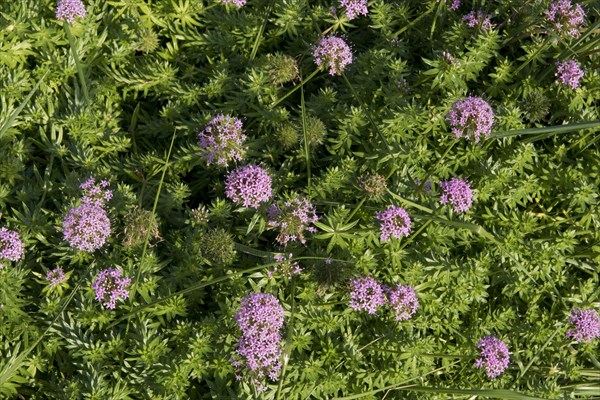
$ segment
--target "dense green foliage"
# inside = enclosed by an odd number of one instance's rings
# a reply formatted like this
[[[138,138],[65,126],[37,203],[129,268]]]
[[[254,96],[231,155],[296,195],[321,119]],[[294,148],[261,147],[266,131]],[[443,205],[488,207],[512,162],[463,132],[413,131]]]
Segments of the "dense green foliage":
[[[0,225],[19,232],[24,243],[25,259],[0,268],[0,397],[36,399],[163,399],[256,398],[255,387],[230,362],[240,333],[234,318],[242,297],[257,291],[275,294],[285,309],[283,372],[261,397],[283,399],[499,397],[569,398],[593,395],[599,381],[598,340],[583,345],[565,337],[572,308],[600,309],[599,273],[600,257],[600,73],[598,2],[586,1],[587,25],[579,38],[554,40],[542,15],[547,3],[518,0],[468,3],[453,13],[444,1],[371,0],[368,16],[347,21],[337,1],[250,0],[244,8],[199,0],[87,0],[87,15],[65,30],[54,14],[54,0],[0,1]],[[307,243],[279,246],[264,209],[242,209],[225,197],[226,168],[206,164],[199,151],[197,134],[213,116],[222,113],[242,117],[249,147],[245,160],[265,167],[271,175],[277,201],[302,193],[317,206],[317,233],[307,235]],[[62,221],[81,196],[79,185],[90,176],[110,181],[115,196],[107,205],[113,231],[108,244],[91,254],[72,249],[63,238]],[[348,308],[348,281],[367,274],[390,284],[414,286],[421,306],[412,320],[397,322],[389,314],[369,315]],[[479,143],[454,139],[444,118],[453,102],[471,94],[487,99],[497,118],[492,135]],[[340,34],[351,44],[354,59],[341,77],[316,70],[310,47],[326,32]],[[133,279],[131,296],[109,311],[96,301],[90,284],[99,270],[116,266]],[[512,363],[502,376],[493,380],[473,367],[478,339],[495,334],[509,345]],[[393,203],[407,209],[414,223],[409,237],[381,243],[375,214]],[[440,203],[439,182],[455,176],[467,178],[475,192],[472,210],[460,215]],[[586,71],[581,87],[575,90],[555,84],[555,61],[575,57]],[[270,276],[276,253],[292,253],[304,270],[293,278]],[[473,7],[492,14],[493,30],[468,29],[460,18]],[[71,274],[66,284],[49,288],[44,275],[58,265]],[[387,190],[373,189],[374,173],[386,179]],[[425,181],[433,181],[431,193],[422,188]],[[452,53],[452,63],[441,52]]]

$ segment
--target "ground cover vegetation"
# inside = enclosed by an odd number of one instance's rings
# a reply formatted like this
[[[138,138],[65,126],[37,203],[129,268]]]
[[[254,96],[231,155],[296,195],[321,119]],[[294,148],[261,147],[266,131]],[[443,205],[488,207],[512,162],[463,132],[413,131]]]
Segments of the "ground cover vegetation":
[[[599,363],[600,163],[600,25],[598,2],[565,0],[509,1],[421,0],[13,0],[0,3],[0,397],[24,399],[299,399],[592,398],[598,395]]]

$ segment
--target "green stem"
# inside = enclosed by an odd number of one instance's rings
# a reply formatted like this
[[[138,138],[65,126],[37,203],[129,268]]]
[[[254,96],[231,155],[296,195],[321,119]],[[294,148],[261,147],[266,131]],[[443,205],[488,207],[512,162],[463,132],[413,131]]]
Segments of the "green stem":
[[[544,344],[531,360],[526,367],[522,370],[512,386],[512,388],[515,388],[517,384],[520,380],[523,377],[540,355],[550,343],[558,333],[560,329],[560,327],[558,327],[550,337]]]
[[[304,95],[304,90],[305,89],[301,88],[301,110],[302,124],[304,143],[305,158],[307,167],[307,185],[308,195],[310,198],[311,190],[311,164],[309,148],[309,144],[306,126],[306,115]]]
[[[432,221],[433,220],[427,220],[415,233],[410,235],[400,246],[400,250],[404,248],[414,240]]]
[[[352,218],[355,215],[365,202],[366,201],[366,197],[363,197],[360,201],[352,211],[348,217],[346,218],[346,222],[349,222]]]
[[[81,64],[76,50],[76,46],[75,41],[70,29],[70,25],[68,22],[64,22],[63,25],[65,31],[70,45],[71,50],[76,66],[81,86],[82,86],[83,93],[87,104],[90,104],[89,95],[87,85],[84,74],[83,68]]]
[[[147,230],[141,257],[140,263],[140,267],[137,272],[136,279],[133,284],[132,290],[132,294],[130,298],[130,302],[134,302],[133,301],[135,290],[139,285],[139,280],[141,275],[143,263],[144,262],[149,240],[152,229],[152,224],[154,223],[155,215],[159,199],[160,194],[166,173],[169,163],[170,158],[176,135],[176,129],[174,131],[163,169],[161,177],[157,191],[154,201],[152,212],[148,222]]]
[[[14,121],[29,101],[33,95],[38,89],[40,85],[50,70],[51,69],[47,69],[43,75],[37,82],[33,88],[24,99],[16,110],[15,110],[1,127],[0,130],[0,138],[2,138],[5,133],[12,125]]]
[[[442,161],[446,157],[456,144],[460,140],[454,140],[452,143],[446,150],[442,155],[436,162],[428,171],[425,177],[419,184],[416,191],[419,193],[433,172]]]
[[[268,5],[267,8],[263,22],[259,28],[259,31],[256,38],[254,43],[253,46],[250,57],[250,61],[253,61],[255,59],[259,45],[260,45],[260,39],[261,39],[268,21],[268,16],[270,15],[272,4],[272,0],[270,0]]]
[[[0,387],[4,387],[4,384],[9,381],[22,365],[29,354],[33,351],[46,335],[48,332],[54,325],[58,319],[63,313],[68,305],[74,297],[80,287],[80,283],[77,283],[70,295],[64,302],[60,310],[53,319],[51,323],[44,331],[38,339],[22,353],[17,357],[11,358],[0,372]]]
[[[574,123],[563,125],[559,125],[540,128],[531,128],[493,133],[490,137],[499,138],[522,135],[532,135],[543,134],[552,135],[573,132],[585,129],[592,129],[600,126],[600,120],[587,122]]]
[[[272,104],[271,103],[271,108],[275,107],[276,106],[300,88],[305,84],[311,80],[311,79],[321,70],[317,69],[310,75],[307,78],[297,85],[290,91]]]
[[[170,158],[176,134],[176,130],[175,129],[172,138],[159,184],[152,211],[148,223],[146,235],[139,266],[136,276],[131,289],[130,304],[133,304],[135,293],[139,285],[139,282],[147,249],[153,222],[154,222],[155,214],[162,186]],[[131,320],[128,317],[125,333],[125,337],[128,334]],[[123,346],[121,354],[121,364],[124,360],[125,346]],[[108,326],[113,326],[114,323],[110,325]],[[125,315],[129,316],[130,314]],[[117,321],[123,320],[121,319]]]
[[[535,59],[535,57],[539,54],[544,50],[545,50],[548,44],[548,39],[546,39],[537,49],[533,54],[531,57],[530,57],[513,72],[512,75],[515,76],[526,66]]]
[[[355,98],[361,105],[364,109],[366,113],[367,117],[369,121],[380,137],[380,138],[387,148],[390,153],[391,151],[390,146],[382,133],[379,128],[375,123],[372,118],[369,109],[365,104],[360,98],[355,90],[353,86],[347,78],[345,74],[342,73],[342,76],[349,87],[352,93]]]
[[[290,355],[292,350],[292,346],[293,324],[295,313],[295,306],[296,304],[295,299],[296,287],[295,280],[292,280],[292,295],[291,293],[292,301],[290,319],[288,323],[288,328],[286,338],[286,344],[284,353],[283,358],[283,366],[281,375],[279,378],[279,382],[276,397],[277,400],[281,399],[280,398],[282,388],[284,379],[289,361]]]
[[[413,26],[419,22],[433,11],[434,7],[430,7],[427,11],[419,16],[408,24],[406,25],[394,34],[394,38],[397,38],[400,34],[409,29]]]

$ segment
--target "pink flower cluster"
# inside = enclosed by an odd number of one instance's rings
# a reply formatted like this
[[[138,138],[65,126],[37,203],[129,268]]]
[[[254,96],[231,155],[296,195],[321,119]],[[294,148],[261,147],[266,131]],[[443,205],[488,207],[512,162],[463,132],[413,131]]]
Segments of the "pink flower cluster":
[[[232,4],[238,7],[239,8],[243,7],[246,4],[247,0],[221,0],[222,3],[227,4]]]
[[[504,342],[493,336],[485,336],[476,344],[480,351],[480,357],[475,362],[474,366],[477,368],[485,367],[488,378],[495,378],[501,375],[508,366],[510,362],[508,348]]]
[[[408,236],[411,230],[411,220],[405,209],[392,205],[384,211],[376,213],[376,217],[380,222],[380,239],[383,243],[389,241],[390,237],[397,238]]]
[[[116,306],[116,300],[125,299],[129,297],[129,291],[125,288],[130,285],[131,281],[130,277],[121,277],[122,273],[119,269],[113,268],[109,268],[101,271],[96,277],[92,284],[92,288],[96,294],[96,300],[100,301],[104,306],[110,309],[114,309]]]
[[[21,259],[24,255],[23,244],[19,237],[18,232],[9,230],[4,227],[0,228],[0,268],[4,267],[3,266],[3,260],[17,261]]]
[[[368,0],[340,0],[340,5],[346,9],[346,15],[349,20],[355,19],[357,15],[361,15],[366,16],[368,13],[367,4]]]
[[[80,189],[82,189],[83,193],[82,202],[85,204],[89,204],[97,206],[102,207],[109,201],[112,199],[112,191],[108,189],[109,182],[105,180],[100,181],[97,185],[95,178],[91,177],[80,185]]]
[[[205,158],[207,164],[212,164],[216,158],[217,165],[226,166],[232,161],[241,161],[245,155],[246,149],[243,144],[247,137],[243,132],[243,125],[241,120],[232,116],[220,114],[211,119],[203,131],[198,133],[199,143],[201,148],[200,155]]]
[[[70,209],[63,223],[63,230],[64,240],[68,241],[70,246],[82,251],[92,252],[102,247],[105,243],[110,233],[111,224],[104,206],[106,201],[112,199],[112,192],[107,189],[109,183],[103,180],[97,186],[94,178],[90,178],[80,186],[84,193],[81,205]]]
[[[370,314],[376,314],[379,308],[385,305],[386,299],[384,289],[380,283],[371,277],[353,279],[350,283],[351,289],[349,306],[356,311],[366,311]]]
[[[581,68],[578,62],[572,59],[564,61],[558,61],[556,65],[557,70],[555,74],[558,83],[569,87],[576,90],[580,85],[580,81],[584,76],[584,72]]]
[[[280,331],[283,326],[284,318],[284,311],[277,298],[271,294],[259,293],[254,293],[242,298],[239,311],[235,315],[236,322],[242,332],[236,353],[242,360],[233,359],[234,367],[245,367],[250,371],[257,386],[262,387],[261,381],[268,376],[273,381],[278,378],[281,367],[281,335]]]
[[[56,19],[60,21],[68,21],[69,23],[73,23],[76,17],[85,17],[86,13],[85,6],[81,0],[59,0],[55,11],[56,13]]]
[[[52,287],[56,286],[60,284],[66,280],[66,276],[63,269],[61,267],[57,267],[53,269],[48,271],[46,275],[46,279],[48,282],[50,287]]]
[[[281,245],[285,246],[289,242],[299,240],[303,245],[306,241],[304,234],[304,230],[312,233],[316,232],[316,227],[308,226],[318,220],[315,208],[306,198],[294,198],[285,202],[282,208],[276,205],[272,205],[269,209],[268,213],[269,217],[269,225],[274,228],[279,228],[280,231],[276,239]]]
[[[494,122],[494,114],[492,108],[486,101],[479,97],[466,97],[468,98],[458,100],[453,103],[450,110],[447,115],[446,120],[450,122],[452,132],[457,139],[463,137],[469,139],[471,138],[478,142],[482,136],[487,137],[491,134],[491,130]]]
[[[386,292],[388,297],[388,301],[398,321],[402,321],[410,319],[417,311],[419,304],[414,288],[408,285],[397,285],[395,289],[386,288]]]
[[[381,284],[372,277],[354,278],[350,283],[351,290],[349,306],[356,311],[365,311],[369,314],[373,315],[377,313],[380,308],[388,304],[395,316],[396,320],[403,321],[410,319],[417,311],[419,304],[414,288],[408,285],[398,285],[393,289]]]
[[[567,321],[573,325],[573,328],[567,332],[567,336],[570,337],[579,342],[590,342],[594,339],[600,337],[600,317],[596,310],[590,309],[589,310],[574,308],[571,315]]]
[[[461,0],[452,0],[452,2],[449,8],[452,11],[457,11],[459,8],[461,4]]]
[[[558,35],[562,35],[574,37],[578,37],[585,23],[585,12],[580,4],[572,4],[570,0],[558,0],[551,3],[548,9],[544,10],[547,22],[552,25],[555,31]]]
[[[352,53],[350,47],[342,38],[335,36],[328,36],[320,39],[317,44],[313,48],[313,56],[318,67],[321,68],[329,67],[329,75],[339,75],[344,71],[345,67],[352,62]]]
[[[268,201],[272,196],[272,179],[264,168],[254,165],[248,165],[237,168],[229,174],[225,182],[226,190],[226,196],[237,203],[241,203],[245,207],[259,208],[261,204]]]
[[[441,204],[451,204],[456,213],[462,213],[469,210],[472,204],[472,192],[470,186],[465,180],[457,178],[453,178],[449,181],[442,181],[440,186],[443,191],[441,198]]]
[[[490,14],[486,14],[481,10],[476,11],[472,10],[471,12],[464,16],[463,15],[463,20],[469,28],[478,28],[485,31],[492,29],[491,16]]]
[[[290,261],[293,257],[292,252],[287,254],[278,254],[274,256],[275,261],[279,263],[273,267],[273,271],[268,272],[269,277],[273,276],[275,272],[278,272],[285,277],[290,278],[294,275],[298,275],[301,273],[302,269],[297,261]]]

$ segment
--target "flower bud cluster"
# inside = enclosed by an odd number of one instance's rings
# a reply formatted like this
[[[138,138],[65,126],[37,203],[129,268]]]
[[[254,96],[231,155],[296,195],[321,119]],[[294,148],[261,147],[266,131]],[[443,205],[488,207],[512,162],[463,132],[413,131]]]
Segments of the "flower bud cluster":
[[[304,234],[304,230],[312,233],[316,232],[316,227],[308,226],[318,220],[315,208],[306,198],[295,198],[285,202],[282,208],[272,204],[268,212],[269,216],[269,225],[275,228],[279,228],[280,232],[276,239],[281,245],[285,246],[289,242],[299,240],[303,245],[306,241]]]
[[[270,294],[260,293],[255,293],[247,296],[242,299],[239,311],[235,315],[236,322],[242,332],[236,353],[239,358],[233,358],[234,367],[244,367],[249,370],[257,386],[262,387],[262,382],[267,377],[274,381],[278,378],[282,366],[281,359],[281,335],[280,331],[283,326],[284,318],[284,310],[276,297]]]
[[[112,198],[112,192],[107,189],[109,182],[101,181],[97,186],[94,178],[90,178],[79,187],[85,192],[81,200],[82,204],[69,210],[68,214],[63,222],[63,231],[64,239],[69,242],[70,246],[82,251],[92,252],[102,247],[110,234],[111,225],[107,212],[104,207],[106,202]]]
[[[121,277],[122,273],[119,269],[113,268],[109,268],[101,271],[96,277],[92,285],[92,289],[96,292],[96,300],[100,301],[106,308],[114,309],[116,305],[116,300],[125,299],[129,297],[129,291],[125,288],[130,285],[131,281],[130,277]]]
[[[380,241],[385,242],[390,241],[390,237],[397,238],[405,237],[409,235],[411,230],[411,220],[405,209],[392,205],[391,205],[384,211],[376,213],[376,217],[380,222]]]
[[[3,268],[3,260],[17,261],[21,259],[24,255],[23,244],[19,237],[19,232],[9,230],[4,227],[0,228],[0,229],[0,268]]]
[[[404,321],[410,319],[417,311],[419,304],[414,288],[408,285],[398,285],[393,289],[385,285],[380,283],[372,277],[356,278],[349,283],[351,287],[349,304],[351,308],[357,311],[367,311],[367,313],[373,315],[377,313],[380,308],[388,304],[397,321]]]
[[[480,351],[480,357],[475,362],[474,366],[477,368],[485,368],[488,378],[495,378],[501,375],[508,366],[510,362],[509,357],[509,353],[507,345],[502,341],[496,337],[492,336],[485,336],[476,344]]]

